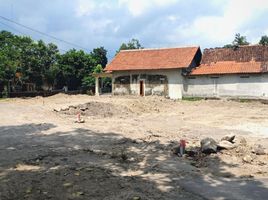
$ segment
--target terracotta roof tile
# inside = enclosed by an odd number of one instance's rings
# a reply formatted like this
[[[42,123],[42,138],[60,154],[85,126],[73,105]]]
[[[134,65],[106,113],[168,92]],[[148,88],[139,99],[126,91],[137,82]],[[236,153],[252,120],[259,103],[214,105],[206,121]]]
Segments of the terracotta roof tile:
[[[267,72],[268,56],[268,46],[252,45],[248,46],[241,46],[234,48],[223,48],[205,49],[203,53],[201,64],[198,68],[194,69],[189,75],[195,75],[218,74],[228,74],[251,73],[262,73]]]
[[[112,62],[107,65],[105,69],[107,71],[136,70],[142,70],[163,69],[186,68],[190,65],[200,47],[180,47],[182,48],[177,48],[155,49],[148,49],[130,50],[120,51],[112,61]]]
[[[191,75],[203,75],[222,74],[234,74],[253,73],[261,73],[268,72],[267,69],[267,65],[262,63],[263,62],[257,62],[253,61],[249,62],[242,62],[226,61],[222,61],[224,62],[220,62],[208,64],[202,64],[198,67],[193,70],[190,74]]]

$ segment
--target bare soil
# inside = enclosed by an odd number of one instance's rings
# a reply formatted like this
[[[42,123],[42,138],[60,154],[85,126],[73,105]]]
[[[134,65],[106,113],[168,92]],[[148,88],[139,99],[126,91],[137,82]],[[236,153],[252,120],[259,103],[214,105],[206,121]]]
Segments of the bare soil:
[[[257,185],[263,187],[258,179],[268,177],[268,155],[257,155],[252,152],[252,148],[258,143],[268,150],[268,106],[259,102],[239,102],[223,100],[174,101],[160,97],[104,96],[96,97],[84,95],[69,95],[60,94],[45,98],[39,97],[27,99],[8,99],[0,101],[0,200],[13,199],[117,199],[204,199],[201,195],[192,193],[179,185],[186,180],[198,177],[199,182],[216,188],[221,186],[212,181],[219,178],[223,180],[230,178],[237,180],[251,180]],[[188,148],[199,148],[201,138],[212,137],[218,142],[225,134],[235,133],[238,146],[231,150],[224,150],[212,155],[200,154],[194,157],[179,157],[172,153],[172,149],[178,146],[179,139],[186,139]],[[85,123],[76,123],[77,113],[81,113]],[[249,155],[253,160],[249,162],[242,161],[244,157]],[[226,180],[223,184],[230,184]],[[246,140],[243,144],[239,142]]]

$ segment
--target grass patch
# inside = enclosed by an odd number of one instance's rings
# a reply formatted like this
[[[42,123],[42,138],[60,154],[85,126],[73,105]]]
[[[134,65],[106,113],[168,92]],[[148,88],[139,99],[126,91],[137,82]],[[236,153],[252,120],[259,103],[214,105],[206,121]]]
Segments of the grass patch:
[[[182,97],[182,100],[185,101],[199,101],[205,99],[202,97]]]
[[[249,103],[258,102],[263,104],[268,105],[268,99],[230,99],[233,101],[241,103]]]
[[[241,103],[247,103],[252,102],[252,100],[246,99],[239,99],[238,101]]]
[[[0,101],[5,101],[9,99],[5,97],[4,97],[2,98],[0,98]]]
[[[255,101],[252,99],[244,99],[238,98],[236,99],[231,99],[231,101],[233,101],[241,103],[249,103]],[[254,100],[257,101],[259,100]]]

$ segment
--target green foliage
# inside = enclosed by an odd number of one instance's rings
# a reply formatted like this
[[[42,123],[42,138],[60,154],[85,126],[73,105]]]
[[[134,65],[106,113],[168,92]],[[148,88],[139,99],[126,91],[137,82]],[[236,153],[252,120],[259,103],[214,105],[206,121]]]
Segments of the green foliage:
[[[50,80],[51,83],[51,77],[47,77],[51,68],[56,64],[59,53],[57,46],[53,44],[46,44],[41,40],[34,42],[31,38],[23,36],[18,36],[6,31],[1,31],[0,34],[0,79],[5,82],[12,81],[14,86],[15,83],[18,82],[18,77],[14,76],[18,71],[23,75],[19,79],[22,84],[29,83],[35,84],[37,89],[41,89],[44,84],[46,84],[46,80]]]
[[[202,97],[182,97],[182,100],[187,101],[199,101],[205,99]]]
[[[120,50],[124,50],[137,49],[143,49],[143,48],[138,39],[132,39],[127,43],[122,43],[119,49],[116,53],[116,54],[120,52]]]
[[[86,90],[94,86],[95,84],[95,78],[91,76],[87,75],[89,76],[85,76],[82,80],[82,88],[86,89]]]
[[[93,69],[93,73],[102,73],[103,71],[103,69],[101,65],[99,64]]]
[[[54,87],[56,81],[57,75],[60,71],[60,70],[58,65],[54,65],[52,66],[47,70],[44,72],[44,78],[46,82],[49,87],[49,88],[53,88],[53,85]]]
[[[107,51],[104,47],[101,47],[97,48],[93,49],[93,50],[90,54],[93,59],[94,59],[96,64],[100,64],[103,68],[105,67],[108,61],[107,58]]]
[[[95,84],[95,78],[89,74],[87,74],[82,80],[82,87],[86,89],[89,88],[93,87]],[[103,72],[103,69],[101,65],[99,64],[93,68],[92,73],[99,73]]]
[[[235,36],[235,38],[233,42],[233,45],[237,46],[242,45],[249,45],[249,43],[246,38],[246,36],[241,36],[240,33],[237,33]]]
[[[265,36],[262,36],[259,42],[260,45],[267,46],[268,44],[268,36],[267,35],[263,35]]]
[[[51,43],[47,44],[41,40],[37,41],[32,40],[30,37],[18,36],[6,31],[0,31],[0,93],[2,93],[9,80],[11,83],[11,88],[15,88],[16,84],[19,82],[22,86],[28,83],[35,85],[37,90],[42,90],[43,88],[52,89],[62,89],[62,87],[66,85],[71,90],[75,90],[80,88],[85,85],[90,86],[94,85],[94,79],[90,74],[94,72],[94,70],[101,70],[107,65],[107,56],[106,58],[107,51],[102,47],[96,48],[89,54],[81,50],[72,49],[63,54],[60,54],[57,46]],[[19,78],[15,75],[19,73]]]
[[[94,67],[96,62],[95,61],[90,55],[81,50],[78,51],[74,49],[72,49],[61,56],[59,60],[59,64],[60,70],[64,78],[65,83],[71,91],[80,87],[81,87],[83,78],[88,75],[92,73]]]
[[[102,78],[103,83],[103,87],[106,88],[107,87],[111,87],[111,81],[112,83],[111,78],[107,77],[103,77],[105,78]],[[103,71],[103,69],[101,65],[98,65],[94,68],[93,73],[102,73]]]
[[[251,44],[247,41],[246,36],[241,36],[240,33],[237,33],[235,36],[235,38],[233,42],[231,43],[233,44],[230,44],[224,45],[224,48],[234,48],[238,46],[250,45],[248,44]]]

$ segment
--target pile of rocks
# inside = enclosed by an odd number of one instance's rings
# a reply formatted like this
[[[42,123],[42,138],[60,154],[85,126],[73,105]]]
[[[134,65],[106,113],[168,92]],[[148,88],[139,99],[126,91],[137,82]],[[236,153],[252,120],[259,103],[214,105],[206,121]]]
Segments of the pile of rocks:
[[[245,138],[241,136],[236,137],[234,134],[229,134],[220,139],[220,141],[218,142],[212,138],[208,137],[201,140],[200,142],[200,146],[198,145],[191,145],[187,147],[186,146],[185,155],[180,155],[180,146],[173,146],[172,151],[175,154],[179,156],[183,156],[189,158],[199,161],[208,156],[205,155],[221,152],[222,150],[226,150],[221,153],[223,153],[227,155],[233,155],[237,157],[241,158],[243,163],[251,163],[260,155],[268,155],[268,151],[261,145],[260,144],[256,144],[252,146],[248,144]]]
[[[248,153],[252,153],[256,155],[263,155],[267,154],[266,150],[265,149],[262,145],[258,144],[257,144],[252,147],[251,147],[247,146],[247,142],[245,139],[246,138],[243,138],[239,140],[235,140],[235,135],[233,134],[232,134],[224,136],[219,142],[217,142],[212,138],[206,138],[202,139],[200,143],[201,145],[201,152],[207,154],[213,153],[217,153],[217,152],[225,149],[226,150],[237,149],[242,146],[245,147],[247,147],[252,150]],[[245,158],[246,161],[245,162],[249,160],[250,159]]]
[[[215,153],[219,150],[226,149],[232,149],[238,146],[234,141],[235,137],[235,135],[231,134],[223,137],[220,142],[216,142],[213,138],[206,138],[202,139],[200,143],[201,145],[201,149],[202,153]]]

